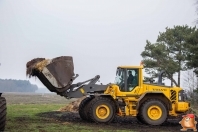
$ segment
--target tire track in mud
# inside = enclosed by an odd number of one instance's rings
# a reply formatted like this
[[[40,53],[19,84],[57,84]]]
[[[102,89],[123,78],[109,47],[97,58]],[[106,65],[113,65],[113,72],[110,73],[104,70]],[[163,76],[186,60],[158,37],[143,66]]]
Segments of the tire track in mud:
[[[159,126],[151,126],[140,123],[136,118],[132,117],[117,117],[112,121],[114,122],[106,124],[102,123],[99,123],[99,124],[91,122],[87,122],[81,119],[78,113],[72,112],[66,112],[54,111],[52,112],[47,112],[38,114],[38,116],[43,117],[46,119],[54,120],[59,122],[63,124],[74,124],[82,126],[88,126],[92,127],[96,131],[102,128],[105,129],[114,131],[119,130],[123,130],[143,132],[152,132],[156,131],[160,132],[179,132],[182,128],[180,124],[179,123],[180,120],[178,119],[169,119],[163,124]],[[198,121],[198,118],[196,118],[196,121]],[[198,129],[198,124],[197,127]]]

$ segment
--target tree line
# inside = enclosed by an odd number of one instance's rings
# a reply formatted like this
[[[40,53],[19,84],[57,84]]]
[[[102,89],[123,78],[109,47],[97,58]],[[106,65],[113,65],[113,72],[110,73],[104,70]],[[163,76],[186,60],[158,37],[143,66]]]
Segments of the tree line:
[[[38,91],[38,89],[37,85],[32,84],[28,81],[26,80],[22,80],[6,79],[0,79],[0,93],[7,92],[35,92],[37,89]]]

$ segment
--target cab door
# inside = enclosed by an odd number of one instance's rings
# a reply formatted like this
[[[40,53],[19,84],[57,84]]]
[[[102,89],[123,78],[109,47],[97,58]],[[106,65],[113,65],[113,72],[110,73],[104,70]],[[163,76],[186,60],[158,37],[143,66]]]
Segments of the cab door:
[[[139,87],[139,69],[121,69],[120,72],[120,85],[119,85],[121,93],[122,92],[131,92],[137,87]]]
[[[127,82],[126,81],[127,92],[131,92],[132,91],[137,87],[139,87],[139,69],[126,69],[127,71],[126,70],[127,74],[127,78],[126,80]]]

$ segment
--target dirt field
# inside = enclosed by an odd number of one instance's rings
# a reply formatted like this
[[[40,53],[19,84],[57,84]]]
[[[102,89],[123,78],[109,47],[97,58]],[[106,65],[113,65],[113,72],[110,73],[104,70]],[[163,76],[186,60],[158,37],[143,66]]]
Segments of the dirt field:
[[[27,93],[3,93],[2,96],[6,97],[7,103],[8,104],[66,104],[72,101],[76,100],[77,99],[72,99],[68,100],[65,98],[57,95],[53,93],[52,94],[46,93],[48,94],[37,93],[39,94]]]
[[[175,132],[180,131],[181,127],[181,126],[178,122],[180,121],[178,120],[167,120],[169,121],[163,124],[164,125],[153,127],[155,126],[150,126],[144,125],[140,123],[135,119],[137,118],[131,118],[117,117],[112,123],[108,124],[100,124],[85,122],[79,117],[78,113],[70,112],[50,111],[49,112],[43,113],[39,113],[38,117],[39,116],[41,116],[49,120],[55,120],[58,122],[56,123],[61,123],[66,125],[70,124],[70,125],[74,124],[82,126],[89,126],[94,127],[95,130],[98,131],[98,129],[104,128],[108,130],[116,131],[118,129],[122,129],[126,131],[130,131],[149,132],[156,132],[154,131],[163,132]],[[56,104],[67,104],[70,102],[75,100],[76,99],[68,100],[55,94],[28,94],[10,93],[6,93],[2,95],[7,98],[7,104]],[[57,110],[59,109],[58,107]],[[187,130],[190,131],[192,130]]]

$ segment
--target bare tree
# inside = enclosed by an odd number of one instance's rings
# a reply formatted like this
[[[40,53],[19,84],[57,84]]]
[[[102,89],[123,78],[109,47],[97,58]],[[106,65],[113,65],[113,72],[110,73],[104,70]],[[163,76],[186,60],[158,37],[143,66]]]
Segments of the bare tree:
[[[184,83],[184,87],[186,88],[187,97],[188,96],[192,102],[192,104],[195,104],[196,103],[198,98],[197,97],[197,92],[195,92],[198,87],[198,79],[196,75],[193,71],[194,70],[190,70],[186,71],[186,74],[184,74],[184,81],[183,79]]]

